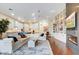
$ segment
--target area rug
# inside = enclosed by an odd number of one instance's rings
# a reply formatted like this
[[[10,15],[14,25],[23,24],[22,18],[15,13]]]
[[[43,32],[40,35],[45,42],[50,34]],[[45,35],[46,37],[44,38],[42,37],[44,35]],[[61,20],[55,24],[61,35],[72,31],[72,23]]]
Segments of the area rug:
[[[3,54],[1,53],[0,55],[52,55],[53,54],[51,49],[50,46],[49,41],[47,40],[43,41],[40,41],[38,45],[37,46],[32,48],[28,48],[27,44],[26,44],[11,54]]]

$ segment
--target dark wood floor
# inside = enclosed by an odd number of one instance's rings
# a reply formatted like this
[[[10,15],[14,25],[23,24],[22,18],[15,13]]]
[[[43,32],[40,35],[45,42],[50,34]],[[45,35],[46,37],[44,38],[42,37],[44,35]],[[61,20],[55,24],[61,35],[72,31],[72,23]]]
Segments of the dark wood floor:
[[[66,46],[63,42],[59,41],[56,39],[52,37],[49,37],[48,39],[51,46],[51,50],[52,49],[54,55],[72,55],[72,50],[70,48],[66,47]]]

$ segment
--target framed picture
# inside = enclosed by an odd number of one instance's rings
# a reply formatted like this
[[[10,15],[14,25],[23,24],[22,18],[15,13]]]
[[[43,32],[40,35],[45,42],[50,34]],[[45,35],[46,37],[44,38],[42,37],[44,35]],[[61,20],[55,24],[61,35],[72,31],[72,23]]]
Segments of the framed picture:
[[[73,12],[66,20],[66,28],[69,29],[76,29],[77,25],[77,13]]]

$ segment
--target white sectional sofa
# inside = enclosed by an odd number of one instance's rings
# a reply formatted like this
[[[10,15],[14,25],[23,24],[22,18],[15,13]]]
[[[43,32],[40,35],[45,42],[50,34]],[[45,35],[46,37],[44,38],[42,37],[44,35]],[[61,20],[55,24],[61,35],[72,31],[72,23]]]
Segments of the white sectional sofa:
[[[12,53],[13,52],[12,49],[12,45],[13,39],[11,38],[5,38],[2,40],[0,40],[0,53]]]
[[[21,47],[28,42],[29,37],[25,38],[21,38],[16,42],[14,42],[13,38],[5,38],[2,40],[0,40],[0,53],[6,53],[11,54],[12,53]]]
[[[40,34],[32,34],[28,35],[28,33],[26,38],[18,38],[18,41],[14,43],[14,42],[13,38],[5,38],[2,40],[0,40],[0,53],[7,53],[11,54],[12,53],[21,47],[25,44],[28,43],[28,48],[31,47],[35,47],[36,45],[37,40],[40,40],[38,41],[42,40],[46,40],[46,36],[44,35],[45,36],[40,36]],[[13,33],[13,35],[12,33],[8,33],[9,36],[10,34],[17,37],[18,37],[18,34],[17,33]]]

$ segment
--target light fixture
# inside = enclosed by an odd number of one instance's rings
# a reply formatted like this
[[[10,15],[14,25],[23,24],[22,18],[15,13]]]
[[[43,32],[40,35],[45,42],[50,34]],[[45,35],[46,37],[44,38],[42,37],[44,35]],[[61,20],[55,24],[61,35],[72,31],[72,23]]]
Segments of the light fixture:
[[[32,13],[32,16],[35,16],[35,13]]]
[[[15,29],[17,30],[19,28],[16,27]]]
[[[8,9],[12,11],[14,9],[10,8]]]
[[[35,17],[35,13],[32,13],[32,18]]]
[[[12,13],[10,14],[13,16],[16,14]]]
[[[36,19],[35,13],[32,13],[32,19]]]
[[[11,8],[7,9],[10,11],[12,16],[16,15],[13,13],[13,9]]]

